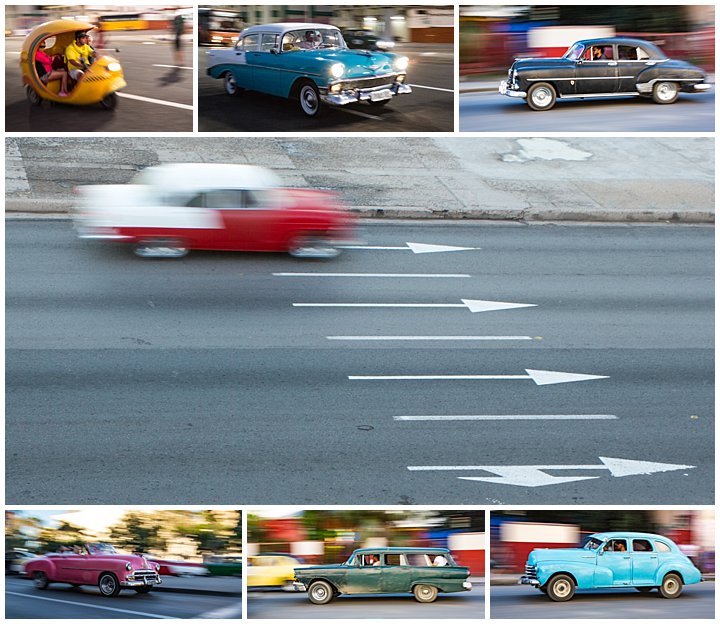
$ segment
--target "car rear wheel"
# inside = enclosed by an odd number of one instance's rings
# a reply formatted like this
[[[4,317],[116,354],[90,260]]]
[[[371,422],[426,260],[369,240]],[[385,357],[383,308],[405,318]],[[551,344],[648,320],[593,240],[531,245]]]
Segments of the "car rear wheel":
[[[309,599],[313,604],[321,605],[329,603],[334,597],[334,592],[332,586],[325,581],[315,581],[309,588],[308,593]]]
[[[437,597],[438,593],[438,589],[432,586],[420,584],[421,585],[416,585],[413,589],[413,593],[417,601],[421,603],[430,603],[435,601]]]
[[[121,589],[117,578],[113,573],[103,573],[98,580],[98,589],[103,596],[110,597],[114,597],[118,595]]]
[[[40,96],[29,84],[26,88],[26,94],[27,98],[32,106],[40,106],[43,100]]]
[[[187,255],[189,249],[181,241],[161,239],[150,240],[142,241],[134,247],[134,252],[138,257],[145,258],[181,258]]]
[[[242,90],[237,84],[233,75],[232,72],[226,72],[223,76],[223,82],[226,93],[231,96],[235,96],[241,94]]]
[[[678,99],[679,91],[677,84],[672,82],[656,82],[653,88],[653,99],[655,103],[662,104],[669,104],[673,103]]]
[[[319,91],[313,83],[309,82],[304,82],[300,88],[299,93],[299,100],[302,111],[308,116],[311,117],[318,115],[322,107]]]
[[[553,86],[547,83],[535,83],[527,90],[527,104],[532,110],[539,111],[549,110],[553,107],[556,101],[556,92]]]
[[[681,578],[677,574],[671,573],[665,576],[659,590],[662,597],[670,599],[676,598],[681,594],[683,586]]]
[[[547,585],[547,594],[553,601],[562,602],[570,600],[574,596],[575,590],[575,584],[571,577],[561,574],[552,578]]]
[[[301,234],[293,238],[289,244],[288,253],[295,258],[301,258],[330,259],[339,255],[340,251],[326,240],[319,236]]]
[[[47,588],[49,584],[48,578],[46,574],[42,572],[35,572],[33,576],[33,580],[34,586],[38,589],[43,590]]]

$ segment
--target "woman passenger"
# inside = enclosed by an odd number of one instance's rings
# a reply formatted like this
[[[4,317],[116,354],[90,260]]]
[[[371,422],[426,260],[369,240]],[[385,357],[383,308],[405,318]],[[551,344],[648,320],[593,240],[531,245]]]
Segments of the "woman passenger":
[[[68,95],[67,90],[67,72],[63,69],[53,69],[51,57],[45,51],[45,43],[41,42],[36,53],[35,62],[35,67],[42,82],[46,85],[52,80],[61,80],[61,88],[58,94],[61,98]]]

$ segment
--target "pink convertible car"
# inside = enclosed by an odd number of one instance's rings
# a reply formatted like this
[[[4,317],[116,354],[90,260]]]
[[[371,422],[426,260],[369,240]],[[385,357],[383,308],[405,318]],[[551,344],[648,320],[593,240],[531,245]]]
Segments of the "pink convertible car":
[[[46,589],[50,583],[68,583],[75,587],[83,585],[96,585],[103,596],[117,596],[122,589],[133,589],[139,593],[148,593],[154,586],[161,583],[158,571],[159,565],[149,562],[142,556],[117,553],[111,545],[102,543],[90,543],[74,551],[53,553],[28,561],[25,567],[26,575],[31,578],[38,589]]]

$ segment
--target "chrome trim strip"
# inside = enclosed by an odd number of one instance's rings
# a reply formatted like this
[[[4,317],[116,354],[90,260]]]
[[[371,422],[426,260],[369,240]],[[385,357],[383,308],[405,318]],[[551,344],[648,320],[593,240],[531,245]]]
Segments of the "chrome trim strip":
[[[637,92],[618,92],[614,93],[591,93],[583,94],[557,95],[558,99],[583,99],[597,97],[611,97],[630,96],[634,96],[641,95]]]
[[[626,79],[635,78],[634,74],[629,76],[610,76],[588,77],[576,77],[562,78],[558,77],[536,78],[526,78],[527,82],[543,81],[541,82],[550,81],[569,81],[592,80],[607,80]]]

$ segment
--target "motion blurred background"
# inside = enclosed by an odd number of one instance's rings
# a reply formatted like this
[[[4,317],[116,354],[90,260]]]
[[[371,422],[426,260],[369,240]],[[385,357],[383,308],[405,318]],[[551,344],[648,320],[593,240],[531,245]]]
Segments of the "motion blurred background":
[[[461,81],[503,76],[516,57],[560,57],[571,44],[578,40],[597,37],[626,36],[635,37],[656,43],[670,58],[687,61],[713,73],[715,62],[715,13],[713,5],[604,6],[502,5],[460,6],[459,27],[459,55]]]
[[[265,553],[284,553],[292,556],[302,563],[315,565],[343,563],[356,548],[393,546],[410,547],[444,547],[450,549],[456,564],[469,567],[471,576],[484,576],[485,564],[485,512],[481,510],[443,511],[423,511],[349,510],[337,511],[289,510],[284,512],[248,511],[248,536],[247,553],[250,560]]]
[[[491,582],[508,575],[518,577],[524,572],[528,554],[535,548],[566,548],[581,547],[589,535],[600,532],[621,531],[634,531],[660,534],[673,540],[685,555],[689,557],[704,575],[715,575],[715,516],[713,510],[667,510],[543,511],[522,510],[524,511],[491,512],[490,531],[491,557]]]

